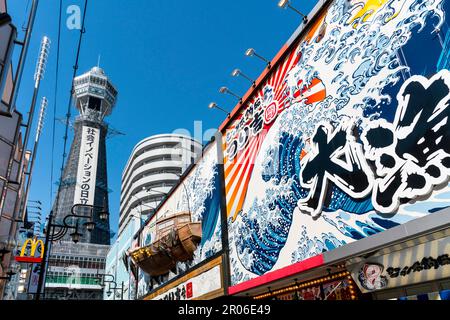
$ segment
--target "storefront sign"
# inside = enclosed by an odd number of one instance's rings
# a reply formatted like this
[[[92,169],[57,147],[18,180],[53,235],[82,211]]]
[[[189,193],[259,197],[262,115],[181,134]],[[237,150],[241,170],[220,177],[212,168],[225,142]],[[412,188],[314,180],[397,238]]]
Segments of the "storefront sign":
[[[155,300],[189,300],[194,299],[221,288],[221,279],[220,266],[217,266],[212,269],[193,278],[188,281],[183,283],[161,295],[153,299]]]
[[[221,256],[211,262],[191,272],[177,281],[159,289],[154,293],[144,299],[146,300],[186,300],[205,299],[209,296],[214,297],[223,295]]]
[[[15,260],[19,262],[26,263],[39,263],[41,262],[43,258],[44,248],[44,242],[41,240],[36,239],[38,238],[34,238],[32,239],[28,239],[23,243],[22,248],[20,254],[20,256],[15,257]],[[38,250],[39,257],[35,257],[37,249]],[[28,251],[28,246],[30,246],[30,248]]]
[[[352,276],[362,292],[369,292],[384,289],[397,287],[445,278],[450,276],[450,237],[446,237],[416,246],[398,251],[394,253],[368,259],[362,263],[355,265],[352,269]]]
[[[100,130],[92,127],[83,126],[82,131],[82,135],[78,165],[77,180],[75,191],[75,197],[74,204],[93,205],[94,203],[98,155],[99,142],[100,134]]]

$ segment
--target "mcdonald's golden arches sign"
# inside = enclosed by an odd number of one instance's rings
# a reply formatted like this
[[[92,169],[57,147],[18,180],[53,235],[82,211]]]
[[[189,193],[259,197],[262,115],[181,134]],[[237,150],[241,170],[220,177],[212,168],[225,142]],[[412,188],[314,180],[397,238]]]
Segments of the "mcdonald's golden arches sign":
[[[38,240],[36,237],[31,239],[27,239],[22,246],[20,254],[20,256],[16,256],[15,259],[16,261],[26,263],[39,263],[42,261],[44,252],[44,243],[42,240]],[[40,252],[38,257],[36,257],[36,251],[39,245],[40,245]],[[27,249],[29,245],[30,246],[30,250],[28,255]]]

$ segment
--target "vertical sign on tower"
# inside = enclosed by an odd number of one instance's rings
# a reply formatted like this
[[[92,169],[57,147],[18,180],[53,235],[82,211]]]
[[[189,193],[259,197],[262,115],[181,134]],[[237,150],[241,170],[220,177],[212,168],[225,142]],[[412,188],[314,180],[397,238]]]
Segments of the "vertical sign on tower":
[[[99,141],[100,131],[99,129],[86,126],[83,126],[82,131],[82,135],[79,158],[79,162],[77,176],[77,181],[75,191],[75,197],[74,204],[93,205],[94,201],[96,181]]]

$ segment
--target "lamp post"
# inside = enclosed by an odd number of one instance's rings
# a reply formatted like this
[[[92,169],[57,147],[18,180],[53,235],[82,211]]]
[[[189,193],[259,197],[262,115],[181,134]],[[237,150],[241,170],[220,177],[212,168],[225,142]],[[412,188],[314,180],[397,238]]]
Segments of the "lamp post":
[[[208,106],[209,109],[216,109],[220,110],[225,113],[226,113],[228,118],[230,118],[230,113],[224,109],[217,105],[217,103],[213,102],[211,102]]]
[[[242,97],[241,97],[230,90],[226,87],[221,87],[219,90],[220,93],[225,94],[229,94],[235,97],[239,100],[240,103],[242,103]]]
[[[234,69],[232,73],[230,74],[234,77],[242,76],[243,77],[249,81],[251,82],[253,87],[256,87],[256,84],[255,80],[252,79],[241,71],[240,69]]]
[[[245,55],[249,57],[250,57],[254,56],[258,58],[266,63],[268,68],[272,67],[271,66],[271,62],[267,59],[257,53],[256,53],[255,49],[251,48],[250,48],[246,50]]]
[[[115,294],[116,290],[121,290],[121,300],[123,300],[124,282],[124,281],[121,282],[121,286],[119,287],[116,282],[115,279],[114,275],[110,274],[99,274],[97,271],[97,281],[100,282],[100,286],[105,289],[106,285],[104,284],[108,283],[108,290],[106,293],[109,297],[111,293],[111,290],[114,290],[114,301],[115,299]],[[111,277],[112,279],[111,280],[107,280],[106,277]],[[114,287],[111,287],[111,284],[114,284]]]
[[[303,23],[307,23],[308,21],[307,16],[291,5],[289,0],[280,0],[278,3],[278,7],[282,8],[283,9],[289,8],[290,9],[297,13],[303,17]]]
[[[50,249],[47,253],[47,250],[49,243],[61,240],[66,235],[69,230],[74,230],[70,235],[74,243],[78,243],[82,235],[79,231],[79,219],[89,219],[84,225],[86,229],[90,232],[94,229],[95,225],[93,218],[94,209],[104,209],[104,207],[90,205],[76,204],[71,209],[71,214],[67,215],[63,220],[63,224],[53,223],[53,209],[50,213],[45,235],[45,244],[43,250],[43,259],[42,259],[37,291],[35,299],[40,301],[40,296],[44,282],[47,265],[47,255],[50,255]],[[89,215],[82,215],[75,212],[75,209],[81,207],[86,207],[91,209]],[[105,221],[108,219],[109,213],[103,210],[99,214],[100,220]],[[73,219],[76,218],[76,224],[74,225],[69,224],[69,219]],[[57,227],[59,230],[55,231]]]

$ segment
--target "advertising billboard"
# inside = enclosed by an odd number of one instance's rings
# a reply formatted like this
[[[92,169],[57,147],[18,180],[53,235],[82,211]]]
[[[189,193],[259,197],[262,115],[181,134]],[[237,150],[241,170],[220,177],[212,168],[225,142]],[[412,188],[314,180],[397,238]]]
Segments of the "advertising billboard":
[[[77,183],[75,189],[75,197],[74,204],[93,205],[95,193],[98,158],[100,133],[99,129],[87,126],[83,126],[82,131],[82,135],[79,158],[77,176]]]
[[[231,294],[238,284],[261,278],[260,284],[273,278],[264,275],[307,260],[312,262],[322,253],[381,232],[415,219],[435,213],[449,206],[450,194],[448,179],[450,172],[450,126],[448,122],[450,94],[450,31],[446,22],[449,0],[431,0],[427,2],[386,0],[377,1],[335,0],[319,11],[299,37],[286,45],[286,49],[265,78],[234,115],[231,121],[222,128],[231,274]]]
[[[153,255],[146,258],[159,267],[157,276],[152,275],[139,269],[138,293],[140,297],[161,286],[169,280],[186,272],[193,268],[198,264],[217,254],[222,250],[221,213],[220,207],[222,195],[221,182],[219,178],[219,167],[217,143],[213,142],[204,150],[202,158],[198,160],[195,166],[172,192],[168,196],[151,219],[146,224],[140,234],[140,248],[152,248]],[[185,252],[179,248],[187,246],[189,239],[182,240],[180,225],[188,225],[191,231],[197,239],[195,243],[195,248],[187,260]],[[158,254],[164,249],[171,257],[170,262],[176,261],[174,265],[169,266],[167,271],[163,266],[165,262]],[[168,238],[172,240],[179,239],[183,242],[182,246],[167,243]],[[179,260],[181,251],[184,258]]]
[[[145,300],[205,300],[223,295],[223,282],[222,257],[218,257],[205,265],[190,272],[174,282],[162,288],[157,290],[153,293],[145,298]]]

